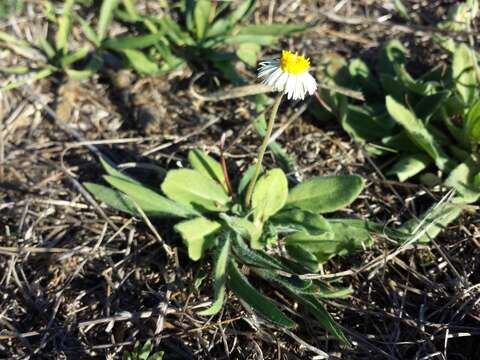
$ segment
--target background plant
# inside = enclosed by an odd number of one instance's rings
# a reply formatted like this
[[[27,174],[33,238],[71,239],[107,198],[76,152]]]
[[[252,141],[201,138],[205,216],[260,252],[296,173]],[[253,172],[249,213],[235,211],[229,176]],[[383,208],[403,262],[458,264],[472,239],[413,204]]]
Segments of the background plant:
[[[313,110],[320,119],[337,118],[344,129],[356,140],[365,144],[367,151],[381,159],[380,167],[386,170],[387,175],[394,176],[400,181],[410,180],[415,177],[424,184],[433,185],[442,183],[455,189],[457,195],[452,202],[458,204],[476,202],[480,196],[480,166],[478,148],[480,140],[480,100],[479,96],[480,74],[478,66],[478,54],[468,45],[456,42],[443,33],[438,33],[434,40],[449,52],[449,63],[438,65],[417,77],[412,76],[408,70],[408,50],[397,40],[390,40],[380,51],[376,68],[369,68],[360,58],[349,61],[338,60],[327,69],[327,78],[335,84],[362,91],[366,98],[365,103],[353,102],[343,95],[322,90],[321,94],[330,111],[318,108]],[[471,22],[478,12],[477,2],[470,1],[455,6],[450,12],[448,20],[440,24],[439,28],[459,31],[469,31]],[[461,212],[457,205],[448,210],[443,222],[444,226],[457,217]]]
[[[243,81],[241,76],[237,73],[234,63],[238,60],[255,67],[261,46],[275,44],[281,36],[304,30],[308,27],[304,24],[244,25],[240,24],[254,9],[256,2],[252,0],[245,0],[235,8],[228,2],[216,2],[207,0],[170,2],[162,15],[140,14],[133,0],[104,0],[94,19],[85,20],[80,14],[95,8],[89,1],[65,0],[59,16],[51,2],[45,2],[45,15],[55,28],[54,40],[40,38],[37,43],[30,43],[22,39],[18,39],[4,32],[0,32],[0,42],[10,47],[20,55],[29,59],[28,65],[24,65],[0,69],[4,72],[19,75],[29,74],[29,80],[37,80],[58,73],[64,74],[73,79],[82,79],[92,76],[105,67],[122,67],[131,69],[142,75],[159,75],[170,71],[187,62],[205,71],[211,66],[219,71],[229,80],[238,83]],[[76,47],[70,45],[72,26],[77,24],[82,30],[85,40]],[[110,28],[113,24],[123,27],[124,31],[119,36],[109,36]],[[28,80],[23,79],[9,84],[1,89],[6,90],[20,86]]]

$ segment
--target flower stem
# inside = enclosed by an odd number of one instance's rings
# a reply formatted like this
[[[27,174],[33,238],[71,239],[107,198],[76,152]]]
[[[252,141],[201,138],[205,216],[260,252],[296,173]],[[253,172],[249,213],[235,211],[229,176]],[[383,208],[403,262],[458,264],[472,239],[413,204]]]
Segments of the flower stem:
[[[274,123],[278,110],[280,104],[284,93],[280,93],[276,98],[274,103],[272,107],[264,138],[262,143],[258,154],[255,172],[251,180],[247,189],[245,200],[245,204],[248,209],[251,205],[251,201],[253,190],[261,170],[262,163],[272,132]]]

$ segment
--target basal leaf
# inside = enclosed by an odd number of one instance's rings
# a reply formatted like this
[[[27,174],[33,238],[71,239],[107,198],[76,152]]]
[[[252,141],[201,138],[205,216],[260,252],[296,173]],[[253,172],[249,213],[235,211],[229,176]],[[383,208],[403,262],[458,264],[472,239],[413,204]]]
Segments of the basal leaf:
[[[103,41],[106,37],[116,8],[118,5],[118,0],[103,0],[100,10],[99,20],[97,26],[97,34],[99,41]]]
[[[241,43],[236,52],[238,58],[247,64],[253,67],[257,66],[257,56],[261,49],[261,46],[257,44],[253,43]]]
[[[471,159],[467,159],[466,161],[460,164],[455,168],[451,171],[448,177],[444,184],[455,189],[461,198],[463,202],[468,203],[473,203],[477,201],[480,197],[480,187],[475,184],[475,177],[480,171],[480,166],[476,162]]]
[[[387,173],[387,175],[396,175],[399,181],[402,182],[416,175],[425,169],[431,161],[430,157],[422,152],[417,154],[411,154],[403,155],[390,169]]]
[[[466,115],[463,130],[465,136],[467,137],[471,144],[476,144],[480,143],[480,100],[478,100],[469,110]]]
[[[222,185],[226,192],[228,190],[223,170],[221,165],[211,157],[198,149],[194,149],[189,151],[188,155],[188,159],[192,167],[197,171],[203,175],[211,178]]]
[[[173,217],[186,218],[198,215],[198,212],[192,208],[175,202],[166,198],[155,191],[141,184],[128,181],[123,178],[119,178],[108,175],[103,177],[110,185],[124,193],[131,199],[147,214],[160,217]]]
[[[182,204],[196,207],[207,211],[220,212],[228,210],[230,199],[220,184],[208,177],[195,170],[187,169],[179,169],[169,171],[161,187],[163,191],[169,198]]]
[[[452,167],[452,162],[432,135],[421,121],[409,110],[390,96],[386,96],[386,106],[389,113],[399,124],[403,126],[410,138],[432,158],[440,169],[447,170]]]
[[[198,217],[193,219],[180,222],[173,227],[181,236],[188,249],[189,258],[196,261],[203,257],[204,252],[212,246],[214,241],[214,236],[221,228],[221,224],[218,222],[210,220],[204,217]]]
[[[272,300],[259,293],[248,281],[246,277],[241,272],[232,259],[228,265],[228,284],[234,293],[249,306],[261,315],[273,323],[289,328],[295,327],[295,323],[281,312]]]
[[[269,25],[263,24],[258,25],[249,25],[245,26],[240,29],[239,34],[244,35],[263,36],[267,35],[272,36],[279,36],[286,35],[297,32],[303,32],[308,28],[308,24],[273,24]]]
[[[150,75],[157,74],[159,71],[158,63],[151,59],[145,54],[141,51],[133,49],[121,49],[122,53],[123,53],[134,70],[141,74]]]
[[[224,299],[225,295],[226,273],[228,263],[228,259],[230,255],[230,237],[227,236],[225,240],[222,245],[221,249],[217,257],[214,274],[215,278],[215,300],[211,307],[203,311],[199,312],[200,315],[212,315],[216,314],[220,311],[223,304]]]
[[[95,196],[99,200],[105,203],[109,206],[115,209],[128,213],[132,215],[138,215],[135,205],[126,195],[119,191],[108,187],[93,183],[87,183],[89,182],[83,184],[87,190]],[[155,214],[153,214],[145,210],[146,216],[151,216]]]
[[[196,0],[194,10],[193,16],[194,14],[195,27],[197,39],[203,39],[209,23],[209,19],[211,10],[211,0]]]
[[[452,64],[452,73],[453,81],[455,82],[457,91],[461,96],[465,104],[470,104],[478,98],[478,82],[476,70],[476,64],[477,60],[474,51],[466,45],[462,43],[456,47],[456,51],[454,52]]]
[[[255,185],[252,196],[252,205],[255,223],[263,223],[270,217],[280,210],[284,206],[288,196],[288,182],[285,175],[281,169],[274,169],[267,172],[259,179]]]
[[[56,49],[64,54],[66,53],[67,49],[68,38],[71,31],[72,23],[72,10],[75,0],[65,0],[62,12],[62,14],[58,20],[58,29],[55,35],[55,43]]]
[[[293,188],[288,196],[287,205],[293,206],[298,208],[316,213],[326,213],[338,210],[347,206],[355,200],[362,190],[364,185],[362,178],[356,175],[347,175],[343,176],[333,176],[315,177],[300,184]]]

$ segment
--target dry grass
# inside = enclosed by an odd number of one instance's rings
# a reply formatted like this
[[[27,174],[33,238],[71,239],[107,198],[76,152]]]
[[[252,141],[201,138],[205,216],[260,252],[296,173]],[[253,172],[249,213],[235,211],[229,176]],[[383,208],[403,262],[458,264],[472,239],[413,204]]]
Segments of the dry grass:
[[[221,134],[227,132],[227,160],[238,165],[250,163],[258,143],[257,135],[247,126],[253,107],[242,99],[209,104],[192,98],[187,91],[190,68],[166,78],[139,78],[129,73],[103,74],[82,84],[54,78],[0,96],[0,357],[42,359],[117,358],[137,340],[154,339],[157,349],[166,350],[166,359],[307,359],[327,353],[334,359],[477,359],[480,352],[480,220],[473,207],[431,244],[408,247],[387,261],[387,255],[398,249],[396,243],[380,238],[372,248],[352,258],[338,258],[328,263],[321,274],[341,285],[351,284],[356,291],[348,301],[328,301],[328,307],[356,345],[353,349],[340,348],[316,323],[296,312],[291,315],[302,325],[292,333],[271,326],[243,309],[231,293],[221,314],[210,319],[196,315],[196,309],[211,300],[210,283],[204,279],[210,265],[191,262],[167,221],[154,222],[158,235],[142,222],[98,205],[81,186],[82,181],[98,181],[101,170],[91,150],[92,146],[120,163],[142,163],[142,167],[133,171],[157,186],[165,170],[185,163],[187,149],[199,146],[215,154]],[[414,16],[425,28],[387,25],[402,22],[383,1],[261,1],[255,13],[255,21],[321,21],[316,31],[290,41],[308,49],[316,60],[329,53],[369,58],[385,39],[399,36],[411,47],[413,60],[420,59],[423,65],[437,61],[429,50],[429,31],[448,6],[450,1],[410,2]],[[356,213],[376,221],[395,226],[425,210],[445,194],[445,189],[398,183],[386,179],[360,146],[354,143],[334,124],[319,124],[299,105],[284,107],[278,125],[290,124],[278,139],[297,160],[299,173],[305,177],[315,174],[359,173],[367,179],[368,187],[347,213]],[[0,25],[0,29],[29,37],[46,32],[35,1],[28,1],[25,13]],[[279,302],[293,303],[263,283],[256,283]],[[0,47],[0,62],[12,64],[19,60]],[[160,243],[175,250],[169,257]],[[61,120],[77,131],[77,139]],[[380,18],[383,22],[365,20]],[[47,113],[50,107],[56,116]]]

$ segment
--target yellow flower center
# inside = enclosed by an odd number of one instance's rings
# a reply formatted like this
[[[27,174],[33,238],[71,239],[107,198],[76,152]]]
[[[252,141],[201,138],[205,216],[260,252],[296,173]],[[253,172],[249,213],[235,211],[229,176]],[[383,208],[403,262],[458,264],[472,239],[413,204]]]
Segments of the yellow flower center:
[[[281,69],[285,72],[295,75],[308,71],[310,67],[310,60],[303,55],[298,55],[297,51],[295,54],[287,50],[283,50],[280,61]]]

